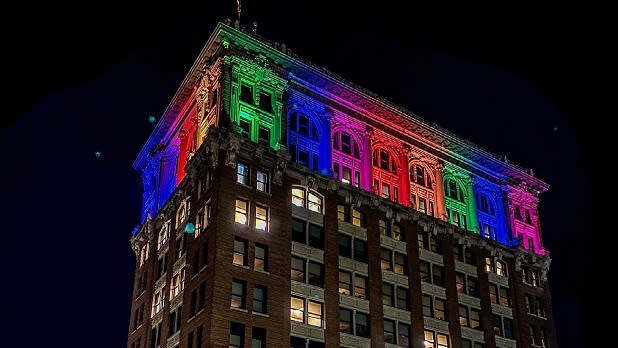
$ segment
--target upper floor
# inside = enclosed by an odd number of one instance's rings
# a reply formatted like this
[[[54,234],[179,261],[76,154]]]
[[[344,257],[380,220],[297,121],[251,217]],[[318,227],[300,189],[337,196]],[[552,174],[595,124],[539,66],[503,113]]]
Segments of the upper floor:
[[[363,190],[509,246],[521,245],[544,255],[538,211],[538,195],[548,189],[547,184],[534,177],[531,172],[506,161],[455,135],[345,80],[294,55],[287,49],[225,24],[219,24],[213,33],[133,165],[143,172],[144,189],[142,221],[160,209],[186,174],[187,163],[215,127],[233,128],[248,141],[260,146],[287,151],[292,162],[338,180],[343,184]],[[229,139],[218,139],[223,144]]]

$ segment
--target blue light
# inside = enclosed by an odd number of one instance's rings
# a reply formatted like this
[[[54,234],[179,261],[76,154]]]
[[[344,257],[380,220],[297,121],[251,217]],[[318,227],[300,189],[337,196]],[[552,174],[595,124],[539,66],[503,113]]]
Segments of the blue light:
[[[185,233],[190,234],[194,234],[196,229],[194,224],[190,222],[188,222],[185,226],[184,231]]]
[[[156,121],[156,117],[151,115],[151,116],[148,117],[148,122],[152,124],[154,124]]]

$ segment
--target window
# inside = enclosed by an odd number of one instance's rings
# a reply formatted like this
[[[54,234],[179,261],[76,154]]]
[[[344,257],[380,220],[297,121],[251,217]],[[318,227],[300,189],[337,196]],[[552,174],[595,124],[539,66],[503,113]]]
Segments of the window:
[[[384,319],[384,342],[393,344],[396,343],[395,326],[395,321],[386,319]]]
[[[270,129],[264,126],[260,125],[258,129],[258,144],[261,144],[266,146],[270,145]]]
[[[539,286],[539,280],[538,282],[539,276],[538,271],[531,269],[527,267],[523,267],[524,277],[523,279],[525,283],[536,287]]]
[[[486,194],[482,193],[481,192],[478,196],[479,202],[479,210],[483,212],[491,215],[495,215],[495,211],[494,207],[489,198]]]
[[[469,327],[470,325],[468,310],[468,307],[466,306],[459,305],[459,321],[461,326]]]
[[[256,205],[255,227],[257,230],[268,231],[268,209],[269,208],[258,205]]]
[[[524,222],[528,224],[532,224],[530,213],[530,211],[526,208],[524,208]]]
[[[387,224],[386,220],[382,219],[379,219],[379,227],[380,235],[385,236],[389,236],[389,234],[387,228]]]
[[[363,313],[359,312],[356,312],[355,317],[355,333],[357,336],[366,337],[370,337],[369,317],[368,314]]]
[[[467,294],[475,297],[479,297],[478,279],[475,277],[467,275],[467,287],[468,289]]]
[[[175,254],[174,261],[175,261],[179,260],[186,250],[187,236],[187,234],[183,233],[181,237],[176,240],[175,247],[176,245]]]
[[[348,309],[342,308],[340,308],[340,316],[339,331],[345,333],[349,334],[353,334],[352,313],[352,311]]]
[[[343,257],[347,257],[350,258],[352,257],[352,237],[340,233],[339,236],[339,243],[338,241],[339,247],[339,255]]]
[[[239,183],[245,185],[250,185],[249,176],[249,167],[246,165],[238,162],[237,167],[237,183]]]
[[[511,307],[510,293],[509,289],[501,286],[499,288],[499,295],[500,299],[499,301],[500,305],[507,307]]]
[[[232,282],[231,308],[242,309],[246,309],[246,282],[238,279],[234,279]]]
[[[393,284],[383,283],[382,289],[383,299],[383,305],[390,306],[394,306],[394,288]]]
[[[423,315],[429,317],[435,318],[441,320],[447,320],[446,315],[446,302],[444,299],[434,298],[428,295],[422,295],[422,299]]]
[[[170,313],[168,323],[169,324],[168,337],[169,337],[173,335],[180,330],[180,326],[182,322],[182,305]]]
[[[512,339],[514,338],[513,331],[513,320],[509,318],[504,318],[503,321],[503,327],[504,337]]]
[[[306,323],[309,325],[320,327],[323,327],[323,305],[322,303],[304,299],[299,297],[291,296],[291,320]],[[305,312],[305,301],[307,306]]]
[[[272,112],[272,100],[271,95],[262,91],[260,91],[258,95],[259,95],[259,108],[263,110],[268,112]]]
[[[253,292],[253,303],[252,308],[253,312],[263,313],[267,313],[267,290],[265,286],[259,285],[255,285]]]
[[[490,299],[491,303],[497,304],[498,302],[498,293],[497,295],[498,290],[496,289],[498,289],[497,285],[490,283],[489,285],[489,289]]]
[[[394,265],[394,273],[396,273],[402,275],[407,275],[407,256],[404,254],[397,252],[395,252]]]
[[[165,302],[163,289],[156,292],[153,298],[152,310],[151,314],[152,312],[151,318],[162,310]]]
[[[374,188],[374,193],[384,198],[398,202],[398,185],[399,179],[397,175],[398,167],[394,158],[389,151],[380,148],[373,151],[373,166]]]
[[[349,134],[345,132],[341,131],[337,131],[333,136],[333,149],[340,151],[345,154],[352,156],[359,159],[359,149],[357,144],[353,137]]]
[[[304,244],[308,244],[309,246],[323,250],[324,248],[324,240],[323,227],[310,223],[308,224],[306,221],[294,218],[292,220],[292,240],[296,242]],[[307,223],[308,225],[308,234],[307,231]]]
[[[265,348],[266,346],[266,330],[263,328],[253,327],[252,332],[252,348]]]
[[[151,333],[151,347],[153,348],[160,347],[161,342],[162,328],[162,322],[160,322],[156,327],[152,328]]]
[[[254,261],[254,269],[255,271],[266,272],[268,271],[268,247],[265,245],[257,244],[256,242],[255,246]]]
[[[238,223],[245,225],[248,223],[248,201],[239,199],[236,199],[235,212],[235,222]]]
[[[446,179],[444,183],[444,188],[446,197],[462,202],[464,202],[464,197],[463,192],[460,186],[452,179]]]
[[[173,275],[172,280],[171,290],[171,294],[170,298],[173,298],[179,294],[184,289],[185,273],[185,268],[182,268],[179,272]]]
[[[243,239],[237,238],[235,238],[234,243],[234,245],[233,264],[241,266],[246,266],[247,264],[247,241]]]
[[[354,297],[360,298],[363,299],[369,299],[368,294],[369,296],[368,287],[367,289],[368,283],[367,278],[368,277],[356,274],[354,276]]]
[[[321,195],[314,192],[314,191],[310,190],[308,194],[308,204],[307,208],[312,211],[319,213],[322,213],[322,203],[323,199]]]
[[[168,221],[162,228],[159,233],[158,240],[158,245],[157,249],[159,250],[168,242],[170,235],[171,225]]]
[[[367,242],[363,240],[357,239],[359,238],[354,238],[353,244],[354,246],[354,260],[365,263],[367,263],[368,259],[367,248]]]
[[[291,280],[292,280],[304,283],[305,281],[305,259],[293,256],[292,255],[291,262]]]
[[[505,262],[504,262],[500,260],[496,260],[496,274],[506,277],[507,275]]]
[[[293,205],[306,208],[310,210],[322,214],[324,206],[323,201],[323,195],[319,194],[317,191],[300,186],[292,186],[292,203]]]
[[[315,286],[319,287],[323,287],[324,278],[323,277],[323,265],[319,263],[313,261],[309,261],[308,266],[308,283]]]
[[[492,314],[492,322],[493,328],[495,335],[499,336],[503,336],[502,323],[502,317],[498,315]]]
[[[470,308],[470,327],[473,329],[481,329],[480,322],[480,310],[478,309]]]
[[[167,268],[167,253],[165,253],[158,259],[157,266],[157,274],[156,278],[157,280],[161,278],[165,273]]]
[[[541,327],[540,328],[539,332],[540,340],[539,338],[541,348],[548,348],[549,346],[548,342],[546,337],[547,337],[545,328]]]
[[[449,337],[448,335],[435,332],[428,330],[424,330],[424,348],[450,348],[449,341]]]
[[[260,191],[265,192],[269,192],[269,186],[268,175],[266,172],[258,171],[256,176],[257,178],[257,190]]]
[[[396,307],[403,310],[409,310],[408,289],[406,288],[401,287],[397,286],[396,289]]]
[[[230,330],[229,347],[239,348],[244,347],[244,334],[245,328],[244,324],[236,323],[232,322],[230,326]]]
[[[523,221],[522,217],[521,212],[520,206],[516,204],[513,205],[514,212],[514,216],[516,220]]]
[[[243,83],[242,85],[241,83],[241,91],[240,100],[247,103],[252,104],[253,104],[253,88]]]
[[[319,160],[320,144],[320,135],[317,124],[308,116],[298,112],[294,112],[289,115],[288,127],[289,125],[288,147],[293,161],[306,166],[314,170],[319,170],[318,164]],[[309,159],[313,159],[310,163]]]
[[[382,248],[381,251],[381,268],[382,270],[391,271],[393,270],[392,263],[392,250],[384,248]]]
[[[360,227],[364,227],[364,218],[363,213],[355,209],[352,209],[352,219],[351,223],[356,226]]]
[[[347,295],[351,295],[352,293],[352,274],[349,272],[341,270],[339,270],[339,293]]]
[[[537,311],[537,315],[540,317],[544,318],[546,317],[545,306],[543,300],[543,298],[539,297],[536,298]],[[504,289],[507,290],[509,289]]]
[[[456,289],[458,293],[466,293],[465,276],[463,273],[456,272]]]

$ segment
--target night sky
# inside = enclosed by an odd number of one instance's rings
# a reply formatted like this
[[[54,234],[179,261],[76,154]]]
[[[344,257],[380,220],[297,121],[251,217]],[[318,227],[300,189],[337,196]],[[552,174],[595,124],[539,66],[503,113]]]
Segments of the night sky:
[[[132,228],[139,223],[142,185],[139,175],[131,165],[154,126],[148,122],[149,115],[159,118],[219,20],[235,16],[235,0],[217,1],[219,8],[174,4],[131,9],[121,6],[39,8],[35,13],[26,8],[4,13],[19,24],[2,23],[3,85],[5,90],[0,135],[1,180],[6,185],[0,203],[0,222],[4,299],[0,302],[4,343],[22,347],[108,348],[126,347],[135,259],[129,243]],[[549,275],[560,347],[584,347],[583,315],[589,315],[589,304],[584,305],[590,252],[580,247],[592,242],[593,224],[585,220],[592,208],[591,158],[590,125],[600,116],[587,112],[581,99],[589,71],[583,68],[591,45],[571,19],[580,9],[539,7],[429,8],[413,7],[405,9],[384,2],[382,9],[358,4],[332,7],[335,1],[274,1],[264,6],[255,0],[243,2],[242,22],[247,25],[257,19],[259,33],[273,41],[283,42],[296,53],[454,133],[535,172],[537,177],[551,184],[550,190],[541,196],[540,213],[545,245],[553,259]]]

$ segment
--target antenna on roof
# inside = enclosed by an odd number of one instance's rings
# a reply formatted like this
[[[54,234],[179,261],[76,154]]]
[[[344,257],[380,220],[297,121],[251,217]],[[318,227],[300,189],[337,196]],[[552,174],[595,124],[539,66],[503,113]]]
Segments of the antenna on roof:
[[[237,4],[237,20],[240,25],[241,6],[241,0],[236,0]]]

